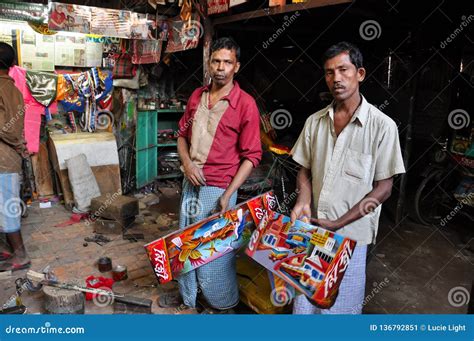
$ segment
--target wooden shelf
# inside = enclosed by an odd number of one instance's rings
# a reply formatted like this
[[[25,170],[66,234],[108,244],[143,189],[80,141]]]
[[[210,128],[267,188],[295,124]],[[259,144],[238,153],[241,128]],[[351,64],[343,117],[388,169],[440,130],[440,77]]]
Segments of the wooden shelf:
[[[173,143],[159,143],[158,142],[157,147],[176,147],[177,145],[177,143],[175,142],[171,142]]]
[[[155,110],[159,113],[184,113],[184,109],[157,109],[159,110]]]
[[[163,179],[170,179],[182,177],[184,175],[181,173],[174,173],[170,174],[166,174],[158,175],[157,178],[158,180]]]

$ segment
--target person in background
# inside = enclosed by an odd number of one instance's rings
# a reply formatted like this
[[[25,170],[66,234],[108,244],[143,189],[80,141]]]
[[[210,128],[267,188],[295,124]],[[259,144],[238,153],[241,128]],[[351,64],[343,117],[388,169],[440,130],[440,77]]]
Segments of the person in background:
[[[306,121],[304,128],[292,150],[293,159],[302,166],[297,176],[298,198],[291,214],[292,221],[306,217],[314,224],[356,241],[357,245],[339,288],[339,293],[334,305],[329,309],[320,309],[315,306],[304,296],[299,296],[295,299],[293,313],[298,314],[358,314],[362,312],[365,290],[367,245],[375,243],[382,203],[390,197],[394,175],[405,172],[399,140],[397,127],[394,121],[368,102],[359,92],[359,84],[365,77],[362,54],[356,46],[346,42],[341,42],[330,47],[323,56],[326,83],[334,99],[330,105],[310,116]]]
[[[6,234],[6,239],[12,253],[3,250],[0,254],[0,271],[24,269],[30,266],[30,261],[25,249],[20,229],[22,208],[23,203],[20,198],[20,177],[22,170],[22,157],[28,157],[23,137],[24,117],[24,102],[21,92],[15,87],[13,79],[8,74],[9,69],[14,65],[15,57],[15,50],[9,45],[0,41],[0,232]]]

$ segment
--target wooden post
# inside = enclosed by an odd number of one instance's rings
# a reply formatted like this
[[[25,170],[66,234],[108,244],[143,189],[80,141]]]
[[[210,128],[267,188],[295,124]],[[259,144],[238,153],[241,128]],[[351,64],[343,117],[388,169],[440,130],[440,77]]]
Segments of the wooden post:
[[[203,23],[202,27],[204,31],[203,42],[203,85],[207,85],[210,77],[209,72],[210,48],[212,42],[212,38],[214,34],[214,30],[212,21],[207,15],[207,0],[200,0],[199,3],[203,12],[200,11],[201,16]]]
[[[43,286],[44,300],[44,307],[47,313],[52,314],[84,314],[85,308],[85,298],[83,293],[79,291],[73,290],[68,290],[60,288],[49,286]],[[85,284],[83,283],[76,283],[79,284]]]

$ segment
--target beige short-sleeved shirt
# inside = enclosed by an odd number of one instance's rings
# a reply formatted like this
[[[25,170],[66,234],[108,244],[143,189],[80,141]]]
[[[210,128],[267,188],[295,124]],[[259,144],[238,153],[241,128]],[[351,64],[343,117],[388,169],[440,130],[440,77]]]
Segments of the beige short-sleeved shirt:
[[[394,121],[368,102],[362,96],[362,102],[349,123],[337,137],[335,132],[333,104],[315,113],[308,118],[301,134],[292,150],[293,159],[302,166],[312,171],[313,212],[321,219],[335,220],[345,214],[373,189],[373,182],[389,178],[397,174],[405,172],[398,135],[398,130]],[[338,230],[337,233],[357,241],[361,245],[375,243],[381,207],[381,205],[371,213]]]

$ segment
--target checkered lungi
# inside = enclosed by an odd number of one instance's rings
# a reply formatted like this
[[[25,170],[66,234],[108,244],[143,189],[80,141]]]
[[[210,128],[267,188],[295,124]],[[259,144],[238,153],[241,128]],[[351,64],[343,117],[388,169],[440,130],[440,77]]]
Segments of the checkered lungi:
[[[236,274],[235,253],[231,252],[227,254],[178,277],[179,288],[184,304],[190,307],[195,307],[197,295],[199,292],[213,308],[222,310],[231,308],[238,304],[239,298],[238,284]],[[217,205],[218,200],[225,190],[220,188],[211,186],[196,187],[192,185],[186,178],[183,182],[179,224],[180,229],[204,219],[212,214]],[[229,201],[229,207],[235,206],[237,198],[237,193],[234,193]]]
[[[356,246],[339,288],[339,292],[336,301],[332,307],[328,309],[321,309],[310,303],[306,296],[302,295],[297,296],[294,301],[293,314],[361,314],[362,310],[365,293],[366,271],[366,263],[367,245],[360,246]]]
[[[5,233],[11,233],[20,231],[21,221],[21,213],[20,186],[20,179],[18,173],[0,173],[0,232]]]

